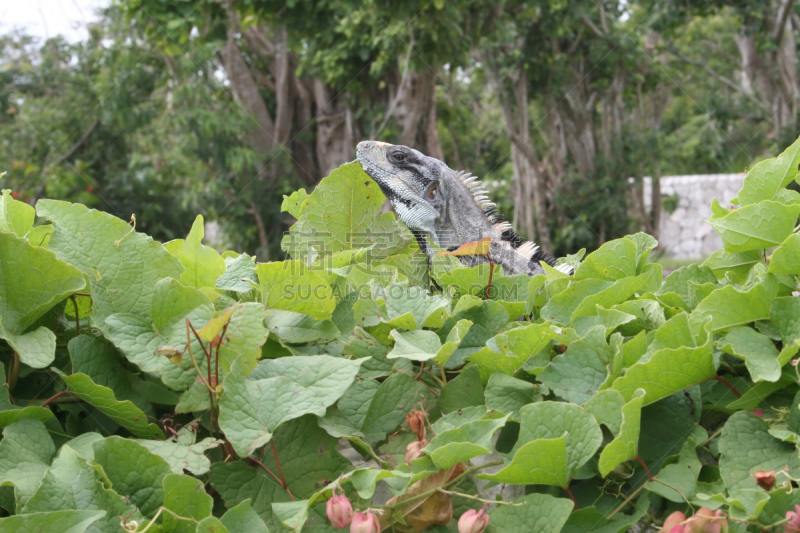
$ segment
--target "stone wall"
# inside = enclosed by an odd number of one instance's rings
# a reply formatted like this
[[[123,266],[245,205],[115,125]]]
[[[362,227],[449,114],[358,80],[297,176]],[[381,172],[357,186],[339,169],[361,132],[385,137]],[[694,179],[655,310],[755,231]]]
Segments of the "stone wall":
[[[660,178],[662,199],[667,196],[677,195],[677,207],[671,214],[662,208],[658,239],[667,256],[677,259],[690,259],[695,260],[704,259],[723,246],[722,241],[710,225],[703,221],[711,216],[710,207],[711,201],[715,196],[725,208],[730,206],[729,201],[737,196],[746,174],[712,174],[706,175],[667,176]],[[645,207],[649,212],[650,207],[652,180],[644,177],[643,187]]]

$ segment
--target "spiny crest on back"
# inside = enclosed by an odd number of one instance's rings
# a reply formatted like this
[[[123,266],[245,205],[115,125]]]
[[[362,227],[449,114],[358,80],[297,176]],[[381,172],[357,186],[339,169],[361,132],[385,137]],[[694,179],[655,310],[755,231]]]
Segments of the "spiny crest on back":
[[[496,204],[489,200],[487,188],[478,178],[465,171],[457,171],[456,174],[462,183],[471,193],[477,205],[482,209],[487,220],[501,235],[502,240],[510,243],[517,252],[536,264],[540,261],[544,261],[555,267],[555,260],[543,252],[539,246],[530,241],[525,241],[519,237],[509,222],[503,221],[503,217],[498,213]]]

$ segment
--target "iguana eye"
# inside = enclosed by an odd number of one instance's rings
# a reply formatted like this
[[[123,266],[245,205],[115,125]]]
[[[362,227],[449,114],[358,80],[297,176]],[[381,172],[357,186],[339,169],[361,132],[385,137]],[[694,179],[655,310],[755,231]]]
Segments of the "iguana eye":
[[[400,152],[396,152],[391,155],[391,156],[394,161],[398,162],[402,162],[406,159],[406,155],[404,153]]]
[[[428,189],[426,193],[427,198],[431,200],[435,200],[438,195],[438,185],[436,184],[432,184]]]

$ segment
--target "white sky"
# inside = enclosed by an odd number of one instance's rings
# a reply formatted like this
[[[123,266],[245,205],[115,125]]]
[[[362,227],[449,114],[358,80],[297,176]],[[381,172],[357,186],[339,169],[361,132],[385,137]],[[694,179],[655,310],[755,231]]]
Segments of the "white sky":
[[[28,34],[38,36],[43,39],[62,34],[71,42],[82,40],[89,36],[85,28],[87,23],[96,19],[95,10],[109,5],[111,0],[0,0],[0,32],[5,33],[15,28],[24,30]]]

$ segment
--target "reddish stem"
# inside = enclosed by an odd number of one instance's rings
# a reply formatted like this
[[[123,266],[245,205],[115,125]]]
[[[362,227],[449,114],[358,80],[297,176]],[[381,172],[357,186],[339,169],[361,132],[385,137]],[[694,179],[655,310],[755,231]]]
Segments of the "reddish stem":
[[[725,379],[719,376],[716,376],[712,378],[709,378],[709,380],[716,380],[722,383],[729,388],[732,392],[737,398],[741,398],[742,396],[734,387],[732,384]]]
[[[575,510],[578,510],[579,508],[578,504],[575,498],[571,492],[568,486],[564,487],[563,488],[563,489],[572,501],[574,505]]]
[[[645,471],[648,478],[648,481],[653,481],[654,478],[652,476],[646,464],[641,457],[637,455],[635,458],[643,467]]]
[[[256,458],[252,456],[248,456],[247,458],[255,463],[262,468],[269,474],[273,477],[278,484],[281,485],[293,501],[296,501],[294,497],[288,487],[285,483],[285,481],[283,481],[270,470],[269,468]]]
[[[288,490],[288,485],[286,481],[283,473],[281,464],[279,460],[278,453],[275,444],[274,439],[270,441],[273,454],[278,470],[281,481],[283,486]]]
[[[46,406],[55,400],[60,397],[69,394],[73,394],[69,391],[65,390],[57,393],[52,396],[44,401],[41,405],[41,407],[45,407]]]
[[[416,380],[419,380],[421,377],[423,373],[425,365],[424,361],[421,361],[420,365],[420,369],[418,375],[416,376]]]
[[[489,259],[487,254],[487,258],[489,262],[490,269],[488,283],[486,288],[486,292],[485,296],[486,300],[488,300],[490,296],[490,292],[492,284],[493,273],[494,267],[494,263]]]

